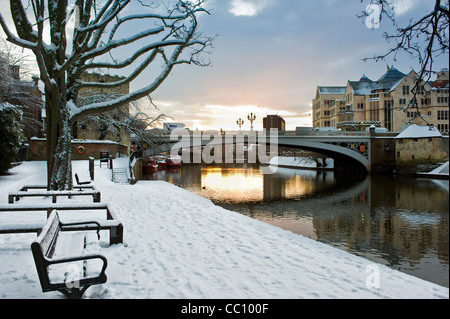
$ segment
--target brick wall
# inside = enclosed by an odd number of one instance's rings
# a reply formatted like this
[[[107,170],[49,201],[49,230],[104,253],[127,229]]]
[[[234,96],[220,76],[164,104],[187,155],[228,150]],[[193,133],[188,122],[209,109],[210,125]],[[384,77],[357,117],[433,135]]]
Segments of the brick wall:
[[[86,160],[90,157],[99,158],[100,152],[108,152],[115,158],[119,150],[119,146],[117,143],[108,141],[94,141],[72,140],[72,160]],[[30,141],[30,160],[35,160],[46,161],[46,139],[37,139],[35,138]],[[129,150],[126,145],[120,144],[120,151],[121,155],[129,156]],[[77,149],[80,147],[84,148],[84,152],[80,153]]]

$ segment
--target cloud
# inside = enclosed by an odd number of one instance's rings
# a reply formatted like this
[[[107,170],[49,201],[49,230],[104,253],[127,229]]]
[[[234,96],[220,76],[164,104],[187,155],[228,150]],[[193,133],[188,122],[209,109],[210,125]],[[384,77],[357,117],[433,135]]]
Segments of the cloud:
[[[232,9],[228,10],[236,16],[254,16],[258,14],[258,13],[268,6],[269,2],[270,1],[264,0],[232,0],[231,3],[231,8]]]
[[[412,9],[415,5],[416,3],[412,0],[394,0],[393,3],[394,11],[395,15],[400,16],[406,13]]]

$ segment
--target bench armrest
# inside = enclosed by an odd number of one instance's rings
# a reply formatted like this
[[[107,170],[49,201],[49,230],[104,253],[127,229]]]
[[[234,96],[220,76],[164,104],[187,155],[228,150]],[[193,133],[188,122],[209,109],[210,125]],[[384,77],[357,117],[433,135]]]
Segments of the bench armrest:
[[[97,231],[96,229],[98,239],[100,239],[100,234],[99,234],[101,227],[99,222],[93,221],[86,221],[84,222],[79,222],[65,223],[61,223],[61,230],[68,229],[66,228],[70,229],[70,226],[79,226],[93,224],[97,226]]]
[[[107,267],[107,260],[103,255],[93,254],[88,254],[86,255],[73,257],[69,257],[57,259],[49,259],[44,257],[47,261],[49,265],[67,263],[77,261],[82,261],[92,259],[100,259],[104,262],[103,263],[102,269],[100,274],[99,277],[103,275],[104,275],[105,271]]]

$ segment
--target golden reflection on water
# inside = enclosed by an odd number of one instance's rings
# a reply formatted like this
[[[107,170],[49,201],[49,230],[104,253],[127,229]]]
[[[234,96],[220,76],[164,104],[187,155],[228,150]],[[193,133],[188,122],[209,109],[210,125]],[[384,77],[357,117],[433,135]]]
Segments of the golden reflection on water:
[[[269,178],[265,175],[261,173],[259,169],[248,169],[230,168],[232,169],[213,167],[204,167],[201,172],[201,179],[202,195],[210,199],[219,198],[223,202],[239,202],[243,201],[250,202],[256,202],[266,200],[271,200],[285,198],[293,198],[300,197],[311,194],[314,192],[316,182],[312,179],[305,178],[298,175],[280,179]]]
[[[245,199],[251,201],[258,201],[263,199],[263,188],[264,186],[263,177],[259,172],[259,170],[230,169],[209,167],[207,168],[202,168],[201,179],[201,185],[203,192],[208,198],[213,197],[220,197],[224,201],[239,201],[239,199]]]

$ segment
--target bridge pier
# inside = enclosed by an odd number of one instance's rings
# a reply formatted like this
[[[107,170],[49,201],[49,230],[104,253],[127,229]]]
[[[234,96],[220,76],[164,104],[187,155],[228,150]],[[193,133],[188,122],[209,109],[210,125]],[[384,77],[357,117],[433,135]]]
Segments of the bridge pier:
[[[394,172],[396,168],[396,161],[395,156],[396,152],[395,139],[391,136],[377,136],[374,128],[370,128],[370,133],[369,155],[370,163],[370,168],[369,173],[381,173],[385,174]]]

